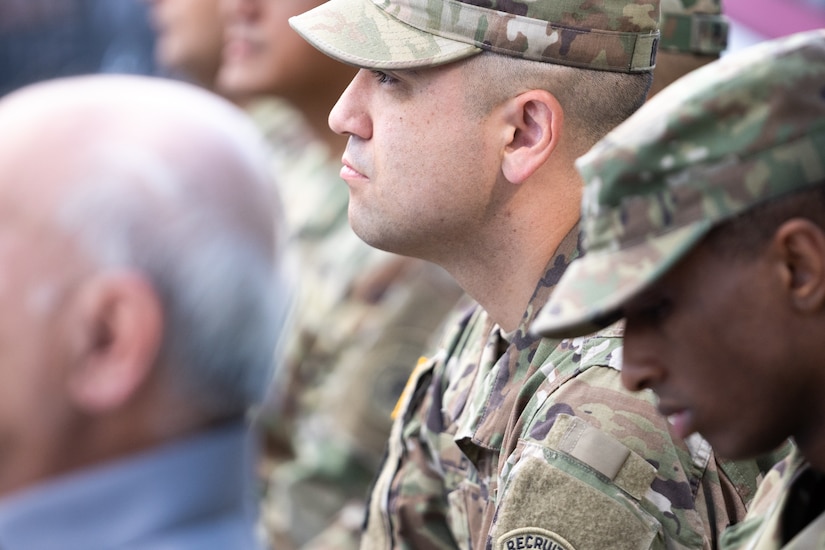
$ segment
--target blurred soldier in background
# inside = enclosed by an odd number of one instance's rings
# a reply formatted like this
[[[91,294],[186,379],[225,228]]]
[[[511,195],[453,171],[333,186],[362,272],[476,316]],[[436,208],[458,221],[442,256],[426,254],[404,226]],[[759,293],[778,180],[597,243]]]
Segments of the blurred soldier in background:
[[[221,61],[223,45],[223,25],[218,6],[219,0],[145,0],[151,7],[151,22],[157,34],[155,49],[156,60],[161,70],[168,76],[189,81],[210,90],[221,93],[216,87],[216,80]]]
[[[727,46],[729,31],[729,23],[722,11],[722,0],[661,0],[660,27],[661,34],[653,83],[648,97],[652,97],[668,85],[685,74],[717,59]]]

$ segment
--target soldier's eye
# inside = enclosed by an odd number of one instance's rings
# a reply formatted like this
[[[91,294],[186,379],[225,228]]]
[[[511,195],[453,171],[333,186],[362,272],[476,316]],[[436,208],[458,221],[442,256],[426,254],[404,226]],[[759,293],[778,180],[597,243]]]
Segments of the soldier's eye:
[[[397,81],[394,77],[382,71],[376,70],[372,70],[371,72],[378,82],[382,84],[391,84]]]
[[[647,296],[626,307],[625,314],[628,322],[654,327],[659,325],[664,322],[673,311],[674,303],[670,298],[663,296]]]
[[[672,302],[667,299],[663,298],[653,302],[646,304],[635,312],[636,317],[644,322],[656,324],[665,320],[672,310]]]

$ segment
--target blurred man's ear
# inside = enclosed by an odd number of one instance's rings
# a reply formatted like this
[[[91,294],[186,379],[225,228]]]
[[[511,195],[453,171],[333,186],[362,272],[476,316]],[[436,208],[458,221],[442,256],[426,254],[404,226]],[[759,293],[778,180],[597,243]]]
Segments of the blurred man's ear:
[[[799,311],[805,313],[814,313],[825,310],[825,234],[819,226],[809,220],[801,218],[794,218],[783,223],[773,236],[772,247],[778,254],[781,262],[782,281],[794,307]]]
[[[502,171],[509,182],[518,184],[523,182],[539,169],[548,159],[560,141],[564,115],[561,106],[553,95],[543,90],[529,90],[509,100],[505,106],[505,119],[509,127],[510,140],[506,145],[502,165]]]
[[[151,284],[143,276],[128,272],[99,274],[84,285],[80,296],[76,346],[77,360],[72,362],[72,371],[68,373],[69,393],[77,407],[91,414],[102,413],[117,409],[129,401],[145,384],[157,362],[163,331],[163,313],[160,299]]]

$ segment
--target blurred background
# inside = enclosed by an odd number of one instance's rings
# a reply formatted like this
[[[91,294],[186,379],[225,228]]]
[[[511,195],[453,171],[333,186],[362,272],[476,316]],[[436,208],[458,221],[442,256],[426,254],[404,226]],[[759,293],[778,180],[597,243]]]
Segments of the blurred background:
[[[153,53],[154,41],[145,0],[0,0],[0,96],[25,84],[44,79],[68,75],[101,72],[159,74]],[[724,7],[732,25],[728,53],[754,43],[804,30],[825,27],[825,0],[725,0]]]
[[[754,43],[768,39],[776,38],[801,31],[825,27],[825,0],[723,0],[724,10],[731,22],[728,53]]]
[[[156,74],[153,49],[154,37],[148,20],[146,4],[140,0],[0,0],[0,95],[27,84],[48,78],[100,72],[115,73]]]

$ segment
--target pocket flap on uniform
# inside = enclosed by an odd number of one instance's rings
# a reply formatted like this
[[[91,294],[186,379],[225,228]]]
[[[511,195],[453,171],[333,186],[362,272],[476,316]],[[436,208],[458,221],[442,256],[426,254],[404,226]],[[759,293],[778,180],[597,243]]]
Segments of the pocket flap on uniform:
[[[547,445],[569,455],[592,468],[610,480],[618,487],[638,500],[642,499],[656,475],[656,468],[630,449],[611,436],[599,430],[580,418],[564,414],[559,414],[547,438]]]

